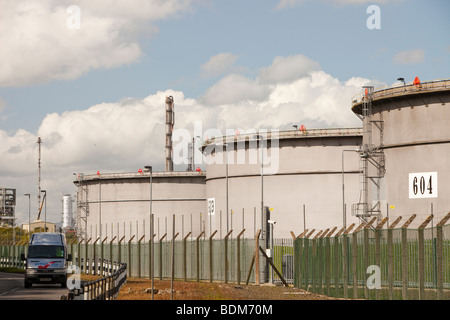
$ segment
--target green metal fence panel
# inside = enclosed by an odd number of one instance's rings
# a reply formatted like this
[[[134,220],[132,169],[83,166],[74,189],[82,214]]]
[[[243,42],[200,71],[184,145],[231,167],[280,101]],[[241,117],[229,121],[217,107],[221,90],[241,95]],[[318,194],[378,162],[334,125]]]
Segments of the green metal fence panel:
[[[442,240],[437,239],[437,228],[417,229],[381,229],[377,230],[372,228],[363,229],[347,236],[343,234],[336,237],[311,239],[303,238],[296,239],[293,244],[294,272],[292,283],[296,287],[319,293],[340,297],[375,299],[437,299],[438,295],[439,277],[444,291],[439,298],[448,297],[450,285],[450,225],[441,227]],[[379,277],[382,289],[370,289],[367,281],[371,275]],[[441,274],[438,278],[438,265],[442,265]],[[277,257],[281,253],[274,253],[275,262]],[[280,261],[275,263],[280,266]]]

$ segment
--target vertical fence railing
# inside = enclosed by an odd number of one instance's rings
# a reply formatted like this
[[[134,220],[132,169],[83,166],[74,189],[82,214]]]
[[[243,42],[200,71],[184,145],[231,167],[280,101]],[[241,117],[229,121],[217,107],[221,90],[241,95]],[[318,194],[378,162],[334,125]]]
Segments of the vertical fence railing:
[[[162,280],[172,278],[189,281],[231,282],[240,284],[245,281],[247,274],[249,281],[254,282],[257,277],[252,266],[252,256],[255,251],[255,240],[243,238],[244,229],[231,239],[231,230],[223,239],[215,239],[216,232],[212,233],[209,237],[205,237],[203,232],[195,238],[190,233],[182,238],[174,238],[173,248],[175,256],[173,269],[171,265],[172,241],[166,241],[167,233],[153,243],[144,241],[144,234],[137,240],[133,234],[127,241],[124,236],[119,240],[116,236],[110,240],[106,238],[97,238],[94,242],[90,239],[77,242],[69,245],[69,252],[75,257],[74,262],[84,274],[101,276],[111,269],[110,265],[120,262],[126,263],[128,277],[149,278],[151,274],[150,256],[152,245],[154,249],[154,257],[153,270],[156,277]],[[293,239],[275,239],[275,248],[274,265],[279,269],[282,276],[292,283],[293,279]],[[10,256],[12,251],[11,246],[0,246],[0,255],[5,256]],[[2,264],[10,263],[13,259],[1,259]],[[279,282],[280,278],[275,273],[273,282]]]
[[[399,224],[401,216],[386,229],[387,218],[375,223],[376,218],[362,223],[352,232],[354,224],[347,229],[342,228],[333,236],[334,230],[319,230],[315,235],[307,230],[295,238],[294,247],[294,276],[293,283],[295,287],[322,294],[338,297],[358,299],[400,299],[407,300],[450,299],[450,225],[445,225],[450,218],[450,212],[435,227],[427,228],[434,217],[430,215],[416,230],[409,227],[417,215],[411,216],[403,225]]]

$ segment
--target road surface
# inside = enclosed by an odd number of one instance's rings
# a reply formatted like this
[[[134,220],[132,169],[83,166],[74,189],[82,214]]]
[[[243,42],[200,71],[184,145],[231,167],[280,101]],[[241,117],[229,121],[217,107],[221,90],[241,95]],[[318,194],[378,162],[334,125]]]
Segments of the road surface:
[[[30,288],[24,289],[24,275],[22,274],[8,273],[0,272],[0,300],[59,300],[63,294],[67,296],[68,292],[68,288],[61,288],[59,284],[34,285]]]

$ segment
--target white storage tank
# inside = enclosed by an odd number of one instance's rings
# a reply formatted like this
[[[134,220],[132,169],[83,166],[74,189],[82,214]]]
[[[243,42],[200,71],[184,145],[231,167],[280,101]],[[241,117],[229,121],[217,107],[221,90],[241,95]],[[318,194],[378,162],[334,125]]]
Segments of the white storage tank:
[[[73,221],[72,196],[67,194],[63,196],[63,222],[62,226],[64,230],[71,229],[73,226]]]
[[[262,207],[269,207],[271,219],[276,222],[273,227],[273,236],[289,238],[291,230],[296,236],[306,230],[323,230],[359,222],[358,218],[350,216],[350,205],[359,198],[359,156],[357,152],[362,142],[362,128],[343,128],[309,129],[301,125],[300,130],[274,131],[259,134],[251,133],[247,134],[241,133],[235,136],[221,137],[205,142],[203,152],[206,158],[206,196],[211,206],[209,217],[211,221],[207,226],[213,233],[216,229],[220,234],[225,235],[232,229],[234,237],[245,228],[244,238],[252,238],[258,229],[264,230],[263,222],[265,218]],[[261,149],[264,166],[261,171]]]

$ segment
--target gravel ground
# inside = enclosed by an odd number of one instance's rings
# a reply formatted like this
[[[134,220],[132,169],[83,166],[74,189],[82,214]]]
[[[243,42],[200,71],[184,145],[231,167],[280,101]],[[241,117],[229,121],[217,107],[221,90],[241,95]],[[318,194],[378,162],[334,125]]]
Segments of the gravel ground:
[[[253,285],[243,285],[205,282],[190,282],[174,281],[173,285],[174,289],[173,299],[176,300],[338,300],[338,299],[305,291],[297,288],[273,285],[263,285],[259,286]],[[117,300],[151,300],[151,281],[147,279],[132,278],[128,278],[126,283],[121,289]],[[165,280],[161,281],[155,279],[154,288],[154,300],[171,300],[171,284],[170,280]]]

